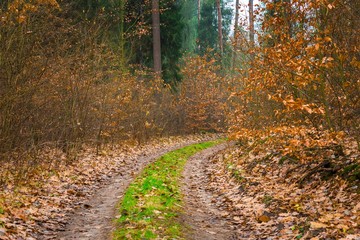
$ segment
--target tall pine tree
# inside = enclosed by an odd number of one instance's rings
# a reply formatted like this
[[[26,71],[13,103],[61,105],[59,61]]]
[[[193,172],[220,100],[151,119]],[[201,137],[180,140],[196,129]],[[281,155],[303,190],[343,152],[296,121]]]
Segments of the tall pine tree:
[[[152,26],[152,2],[147,0],[128,0],[126,6],[126,15],[125,29],[127,41],[126,45],[126,49],[128,49],[129,63],[142,66],[149,68],[152,68],[154,64],[153,59],[153,42],[151,26]],[[182,41],[182,34],[184,27],[183,19],[181,16],[182,1],[161,0],[163,1],[159,1],[160,13],[160,32],[162,76],[165,82],[177,85],[175,84],[181,80],[180,72],[177,65],[181,57]]]
[[[202,54],[206,53],[210,49],[212,49],[219,53],[221,52],[219,37],[218,20],[218,13],[215,0],[204,0],[202,3],[201,13],[201,17],[198,32],[200,49],[199,47],[199,53]],[[228,7],[230,0],[221,1],[220,5],[222,17],[222,41],[225,46],[229,40],[229,36],[232,18],[232,9]]]

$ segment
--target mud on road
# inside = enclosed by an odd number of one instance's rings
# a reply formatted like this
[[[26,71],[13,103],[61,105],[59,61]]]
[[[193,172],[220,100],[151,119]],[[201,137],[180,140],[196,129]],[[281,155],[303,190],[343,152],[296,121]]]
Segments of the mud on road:
[[[210,181],[207,169],[211,164],[211,159],[214,155],[218,154],[229,146],[229,143],[224,143],[202,151],[189,158],[184,169],[181,189],[184,196],[184,212],[180,218],[181,222],[185,225],[185,238],[193,240],[214,240],[237,239],[233,231],[234,227],[230,221],[223,217],[223,211],[215,203],[215,195],[208,188]]]

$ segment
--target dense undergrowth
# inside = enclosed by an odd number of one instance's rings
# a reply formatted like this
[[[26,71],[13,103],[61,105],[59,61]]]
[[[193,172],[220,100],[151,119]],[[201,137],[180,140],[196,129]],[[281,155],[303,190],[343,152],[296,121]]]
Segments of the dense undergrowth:
[[[0,6],[0,162],[0,185],[4,182],[9,174],[22,181],[49,163],[57,165],[59,160],[68,163],[76,160],[77,154],[85,145],[98,148],[99,153],[104,145],[130,142],[144,143],[154,138],[196,133],[201,131],[210,132],[222,131],[225,125],[224,104],[227,98],[225,81],[220,81],[222,77],[218,67],[205,56],[188,57],[184,63],[184,71],[180,72],[172,55],[167,57],[168,64],[182,79],[182,83],[166,84],[163,79],[158,79],[150,67],[146,65],[130,64],[126,56],[122,55],[118,40],[119,35],[118,28],[122,24],[119,15],[119,5],[122,1],[87,2],[42,0],[30,1],[1,1]],[[148,32],[138,36],[139,26],[130,25],[127,34],[138,37],[127,37],[141,44],[143,39],[151,39]],[[126,16],[137,24],[132,7],[145,5],[138,2],[132,6],[126,5]],[[66,154],[65,158],[52,159],[46,153],[60,151]],[[176,48],[168,49],[167,52],[181,51],[176,43]],[[151,8],[146,4],[146,14],[151,14]],[[204,70],[196,71],[200,64]]]
[[[293,179],[294,183],[303,184],[317,173],[322,173],[323,179],[331,178],[336,176],[341,177],[349,181],[359,182],[360,178],[358,167],[359,163],[358,152],[359,152],[358,143],[355,137],[349,137],[341,132],[321,131],[305,127],[297,127],[293,126],[292,128],[286,127],[279,127],[270,129],[266,131],[243,132],[234,137],[238,140],[239,147],[245,155],[250,154],[253,159],[257,159],[261,162],[265,161],[276,162],[279,167],[285,164],[289,164],[298,166],[291,171],[298,171],[301,169],[307,173],[297,179]],[[256,161],[251,164],[257,165]]]

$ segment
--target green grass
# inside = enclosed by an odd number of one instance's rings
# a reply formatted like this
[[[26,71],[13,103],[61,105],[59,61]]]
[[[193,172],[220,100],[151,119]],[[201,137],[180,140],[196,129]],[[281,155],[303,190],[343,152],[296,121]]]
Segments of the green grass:
[[[181,238],[182,232],[182,226],[177,220],[178,215],[181,211],[181,197],[179,185],[179,180],[185,164],[188,158],[197,152],[215,145],[220,141],[212,141],[189,146],[167,153],[148,166],[143,171],[128,188],[120,205],[119,211],[120,216],[117,220],[117,228],[113,235],[113,239],[155,239],[159,238],[166,239],[177,239]]]

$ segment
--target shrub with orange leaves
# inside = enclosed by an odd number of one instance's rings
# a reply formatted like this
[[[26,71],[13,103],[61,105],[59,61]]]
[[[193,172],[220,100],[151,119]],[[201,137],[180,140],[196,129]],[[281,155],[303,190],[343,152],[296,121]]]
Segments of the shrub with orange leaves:
[[[326,130],[319,130],[314,128],[310,128],[306,126],[278,126],[276,127],[268,128],[265,130],[258,130],[240,129],[234,132],[230,137],[231,139],[235,139],[246,149],[250,149],[254,153],[263,157],[277,155],[282,161],[288,159],[300,163],[322,162],[327,159],[335,158],[334,156],[344,155],[343,148],[345,133],[343,132],[333,132]]]
[[[190,132],[193,133],[201,131],[224,131],[225,125],[225,118],[226,102],[228,94],[227,84],[224,77],[220,74],[220,66],[217,65],[215,60],[206,56],[197,56],[193,57],[188,57],[183,61],[186,63],[182,70],[184,78],[180,86],[179,95],[179,99],[180,117],[186,132]]]
[[[330,0],[312,1],[303,0],[285,1],[262,0],[262,4],[256,12],[256,20],[261,23],[261,29],[258,33],[258,45],[248,49],[248,54],[253,57],[248,67],[244,70],[243,79],[237,79],[242,87],[232,94],[231,100],[236,106],[232,119],[234,127],[233,131],[236,136],[236,128],[263,129],[280,126],[306,126],[326,129],[339,132],[343,131],[358,138],[360,129],[360,110],[359,53],[359,18],[354,17],[358,15],[359,1]]]

